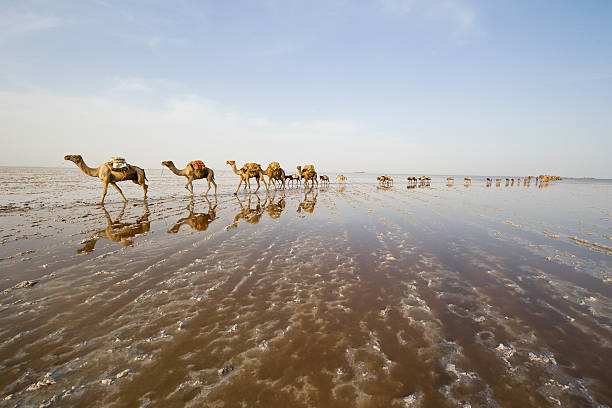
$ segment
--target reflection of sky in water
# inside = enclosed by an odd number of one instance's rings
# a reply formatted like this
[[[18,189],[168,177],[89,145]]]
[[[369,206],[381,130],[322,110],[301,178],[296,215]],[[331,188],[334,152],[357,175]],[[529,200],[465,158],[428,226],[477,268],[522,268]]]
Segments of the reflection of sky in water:
[[[349,174],[346,187],[335,184],[307,193],[297,188],[277,193],[232,196],[239,179],[229,171],[218,171],[219,196],[202,199],[203,182],[195,182],[196,199],[191,201],[183,188],[184,179],[159,170],[148,171],[150,198],[143,206],[138,185],[120,184],[129,200],[126,207],[111,190],[104,208],[92,204],[98,202],[102,183],[75,170],[4,169],[0,172],[2,236],[0,250],[0,372],[0,399],[10,404],[111,405],[159,404],[301,406],[455,406],[465,403],[484,406],[593,406],[612,403],[610,384],[612,294],[610,208],[612,183],[563,180],[541,189],[534,185],[486,187],[483,179],[472,177],[472,185],[466,189],[461,176],[449,187],[445,176],[433,177],[431,187],[406,189],[405,175],[394,175],[394,188],[379,189],[374,175]],[[12,288],[27,279],[36,285],[24,288]]]

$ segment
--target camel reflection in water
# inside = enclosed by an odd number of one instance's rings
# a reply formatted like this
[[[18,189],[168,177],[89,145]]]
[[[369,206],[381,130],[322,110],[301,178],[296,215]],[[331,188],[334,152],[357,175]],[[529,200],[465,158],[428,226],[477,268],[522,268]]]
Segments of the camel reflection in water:
[[[235,228],[237,227],[239,221],[242,219],[251,224],[257,224],[261,219],[261,217],[266,211],[271,219],[279,219],[285,207],[285,194],[281,195],[277,201],[274,194],[271,197],[267,195],[262,204],[261,197],[257,194],[249,194],[246,207],[239,197],[235,197],[240,207],[240,211],[236,214],[232,223],[226,227],[226,229]],[[253,195],[256,197],[256,204],[252,202]]]
[[[182,225],[188,225],[193,229],[199,231],[206,231],[210,223],[216,219],[216,211],[217,203],[216,198],[214,206],[206,196],[204,198],[208,204],[208,213],[196,213],[194,210],[194,199],[192,198],[186,208],[189,212],[189,215],[178,220],[173,227],[168,230],[168,233],[178,233]]]
[[[266,206],[266,210],[271,219],[278,219],[285,208],[285,197],[283,193],[276,202],[274,194],[270,199],[269,197],[270,203]]]
[[[134,222],[120,222],[124,215],[126,207],[126,203],[124,203],[122,209],[114,222],[103,204],[102,206],[108,226],[105,229],[95,232],[90,239],[86,241],[84,246],[76,251],[79,253],[87,253],[93,251],[97,242],[102,238],[108,239],[109,241],[118,242],[123,246],[133,246],[133,238],[139,235],[145,234],[150,231],[149,211],[148,204],[145,202],[143,215]]]
[[[313,213],[316,203],[318,193],[317,189],[311,197],[310,199],[308,196],[308,190],[305,191],[304,199],[303,201],[299,203],[297,210],[298,213],[304,212]]]

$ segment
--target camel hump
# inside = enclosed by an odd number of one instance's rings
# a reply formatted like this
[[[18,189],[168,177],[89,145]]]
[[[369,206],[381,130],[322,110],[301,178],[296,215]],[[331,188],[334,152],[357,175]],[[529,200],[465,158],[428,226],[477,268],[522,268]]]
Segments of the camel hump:
[[[202,170],[206,169],[206,165],[200,160],[194,160],[189,163],[194,169],[198,170]]]
[[[314,165],[310,164],[311,165],[305,165],[303,168],[303,170],[314,170]]]
[[[280,169],[280,164],[277,162],[274,161],[270,163],[269,166],[272,169]]]

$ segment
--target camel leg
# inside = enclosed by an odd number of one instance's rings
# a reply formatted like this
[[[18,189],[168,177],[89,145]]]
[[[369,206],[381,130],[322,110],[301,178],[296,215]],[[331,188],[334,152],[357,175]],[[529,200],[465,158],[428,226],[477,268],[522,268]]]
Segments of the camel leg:
[[[243,178],[242,180],[242,176],[239,183],[239,184],[234,194],[235,195],[237,195],[237,193],[239,190],[242,184]]]
[[[267,184],[266,183],[265,179],[263,176],[261,177],[265,187],[266,187],[266,193],[269,193],[269,189]],[[258,189],[259,187],[259,182],[258,184]]]
[[[190,179],[188,179],[188,181],[186,185],[185,184],[185,188],[189,191],[191,196],[193,196],[193,189],[192,180]],[[190,188],[191,186],[191,190]]]
[[[121,190],[116,184],[117,183],[113,182],[111,184],[119,193],[122,197],[125,203],[126,201],[127,203],[127,200]]]
[[[102,205],[103,205],[105,197],[107,193],[108,182],[106,181],[104,181],[103,186],[103,190],[101,200],[99,204]]]
[[[215,181],[211,179],[211,181],[215,188],[215,197],[217,194],[217,185]]]
[[[147,184],[143,183],[142,186],[143,187],[144,195],[143,199],[145,199],[146,201],[148,188]]]
[[[256,177],[257,185],[258,186],[256,190],[255,191],[256,194],[259,189],[260,187],[260,182],[259,177]],[[265,179],[264,181],[262,176],[262,179],[264,182],[265,185]],[[250,192],[250,187],[249,190]]]

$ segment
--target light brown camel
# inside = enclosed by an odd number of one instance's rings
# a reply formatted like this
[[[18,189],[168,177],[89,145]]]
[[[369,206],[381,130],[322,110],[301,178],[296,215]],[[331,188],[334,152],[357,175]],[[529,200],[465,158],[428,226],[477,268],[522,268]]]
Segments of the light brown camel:
[[[464,180],[466,184],[471,183],[471,178],[469,177],[465,177]]]
[[[206,196],[211,187],[211,181],[215,188],[215,196],[217,193],[217,185],[214,180],[214,171],[209,168],[197,168],[190,163],[182,170],[177,169],[172,161],[163,161],[160,163],[164,166],[168,167],[170,171],[179,176],[183,176],[187,178],[187,183],[184,187],[188,190],[192,196],[194,195],[192,182],[195,180],[206,179],[208,184],[208,188],[204,194]]]
[[[103,183],[103,190],[100,204],[104,204],[104,199],[107,193],[108,184],[111,184],[119,193],[125,202],[128,202],[121,190],[116,184],[116,182],[130,180],[139,185],[142,186],[144,193],[144,200],[146,198],[148,187],[146,183],[147,179],[144,170],[136,166],[130,165],[126,171],[118,170],[114,170],[111,163],[105,163],[97,168],[91,168],[87,166],[80,155],[66,155],[64,159],[74,162],[84,173],[90,176],[100,178]]]
[[[234,195],[236,195],[243,181],[247,184],[249,189],[249,194],[251,191],[250,178],[255,178],[258,186],[255,192],[259,191],[260,185],[260,178],[263,182],[267,193],[269,192],[268,186],[263,176],[264,173],[260,165],[256,163],[247,163],[239,170],[236,168],[235,161],[231,160],[226,162],[226,164],[230,165],[234,173],[240,176],[240,181],[236,191],[235,191]]]
[[[320,178],[320,182],[321,180],[322,184],[324,183],[329,184],[330,181],[328,176],[326,175],[321,175]]]
[[[452,183],[450,182],[454,182],[454,177],[447,177],[447,182]]]
[[[276,190],[276,185],[275,181],[279,181],[281,183],[283,190],[285,187],[285,172],[280,166],[278,162],[271,162],[263,173],[264,175],[268,176],[268,184],[274,186]]]
[[[339,183],[346,183],[347,178],[344,175],[340,174],[336,176],[336,180],[337,179]]]
[[[303,170],[301,166],[297,166],[298,173],[304,180],[305,187],[309,186],[308,185],[308,180],[312,181],[311,182],[311,188],[314,187],[314,183],[318,185],[317,174],[315,170],[314,165],[305,165]]]
[[[206,196],[205,198],[209,208],[208,213],[194,213],[194,202],[193,197],[190,202],[186,207],[189,212],[188,216],[179,219],[172,228],[168,230],[168,233],[178,233],[182,225],[189,225],[193,229],[199,231],[206,231],[210,223],[216,219],[216,211],[217,203],[213,206]]]

